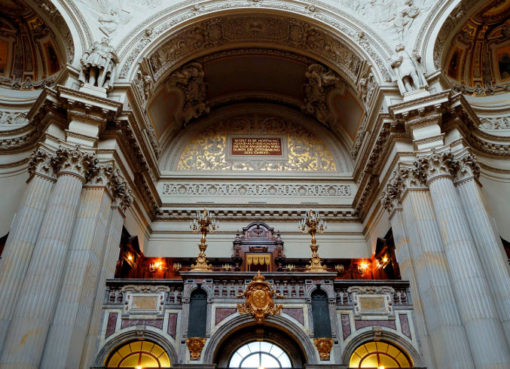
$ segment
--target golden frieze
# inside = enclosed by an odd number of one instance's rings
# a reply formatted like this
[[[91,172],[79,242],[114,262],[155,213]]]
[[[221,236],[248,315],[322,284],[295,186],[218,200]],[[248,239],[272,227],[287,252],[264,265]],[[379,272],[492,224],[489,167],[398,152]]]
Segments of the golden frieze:
[[[280,314],[283,305],[275,305],[273,298],[283,298],[283,296],[276,293],[272,285],[266,281],[264,276],[259,272],[247,286],[244,292],[238,296],[239,298],[244,297],[246,301],[242,304],[237,304],[239,314],[249,314],[253,315],[256,322],[258,323],[262,323],[268,315]]]
[[[190,353],[190,356],[192,360],[197,360],[200,358],[202,350],[205,344],[206,340],[206,338],[198,337],[190,337],[186,339],[186,344]]]
[[[333,339],[331,338],[314,338],[314,343],[320,355],[320,359],[323,361],[326,361],[330,359],[330,353],[333,346]]]

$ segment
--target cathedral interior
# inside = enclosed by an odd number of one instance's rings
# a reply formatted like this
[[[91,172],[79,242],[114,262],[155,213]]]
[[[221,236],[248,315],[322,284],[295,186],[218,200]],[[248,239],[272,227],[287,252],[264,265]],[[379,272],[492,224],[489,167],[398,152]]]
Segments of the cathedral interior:
[[[116,368],[247,369],[510,369],[510,109],[510,0],[0,0],[0,369],[111,369]]]

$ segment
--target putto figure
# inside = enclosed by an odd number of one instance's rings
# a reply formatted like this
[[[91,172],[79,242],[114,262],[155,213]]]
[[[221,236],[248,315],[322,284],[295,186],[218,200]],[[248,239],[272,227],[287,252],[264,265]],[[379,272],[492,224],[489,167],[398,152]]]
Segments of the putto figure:
[[[79,79],[83,84],[87,84],[92,86],[101,87],[107,89],[111,88],[113,83],[115,67],[118,61],[117,57],[112,46],[110,46],[108,38],[104,37],[100,42],[95,42],[91,48],[84,53],[81,60],[82,68]]]

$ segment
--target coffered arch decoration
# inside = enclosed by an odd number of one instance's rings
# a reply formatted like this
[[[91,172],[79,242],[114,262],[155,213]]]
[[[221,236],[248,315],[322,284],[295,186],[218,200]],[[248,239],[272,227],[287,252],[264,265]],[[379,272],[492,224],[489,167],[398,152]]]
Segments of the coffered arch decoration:
[[[510,91],[510,0],[492,0],[477,2],[461,2],[454,10],[443,25],[440,31],[434,47],[434,55],[436,67],[440,67],[449,83],[455,90],[475,96],[483,96]]]
[[[265,9],[261,6],[256,9],[233,10],[220,13],[209,12],[209,18],[197,17],[198,13],[191,13],[185,27],[175,27],[176,21],[170,23],[166,29],[160,24],[154,24],[154,28],[148,26],[148,30],[144,36],[138,36],[138,41],[126,43],[132,49],[123,48],[118,52],[121,56],[119,76],[119,80],[132,80],[141,87],[148,86],[145,91],[157,89],[173,72],[192,60],[214,52],[250,47],[267,48],[287,51],[314,59],[336,72],[353,88],[358,91],[362,101],[367,100],[367,94],[373,91],[375,87],[382,83],[391,81],[387,60],[390,54],[380,42],[370,43],[368,34],[360,29],[353,29],[354,25],[346,20],[337,19],[328,27],[327,22],[287,12]],[[151,98],[150,94],[142,92],[143,98]]]
[[[14,89],[31,90],[35,88],[41,88],[55,84],[60,72],[68,62],[72,62],[74,55],[74,45],[70,31],[66,23],[54,5],[48,1],[40,1],[33,3],[29,0],[5,0],[0,11],[0,85]]]
[[[281,172],[285,173],[336,174],[352,171],[352,161],[345,147],[330,131],[315,121],[300,113],[278,106],[268,106],[268,104],[248,104],[233,108],[229,106],[216,113],[201,119],[182,131],[172,140],[167,143],[161,161],[161,171],[166,172],[189,172],[205,174],[215,172],[232,173]]]

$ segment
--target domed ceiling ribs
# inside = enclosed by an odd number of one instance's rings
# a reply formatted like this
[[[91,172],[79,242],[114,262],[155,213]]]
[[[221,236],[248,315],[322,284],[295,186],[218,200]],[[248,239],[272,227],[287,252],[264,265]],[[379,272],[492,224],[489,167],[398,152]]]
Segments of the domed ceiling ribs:
[[[485,95],[510,90],[510,0],[495,0],[490,2],[469,18],[452,40],[448,49],[448,54],[443,55],[445,73],[453,82],[455,90],[476,95]]]
[[[67,44],[64,51],[58,41],[57,36],[49,26],[44,22],[43,18],[23,0],[5,0],[0,11],[0,84],[17,89],[27,89],[38,88],[54,84],[57,74],[74,53],[71,36],[65,23],[52,4],[42,1],[37,3],[41,12],[55,23]]]

